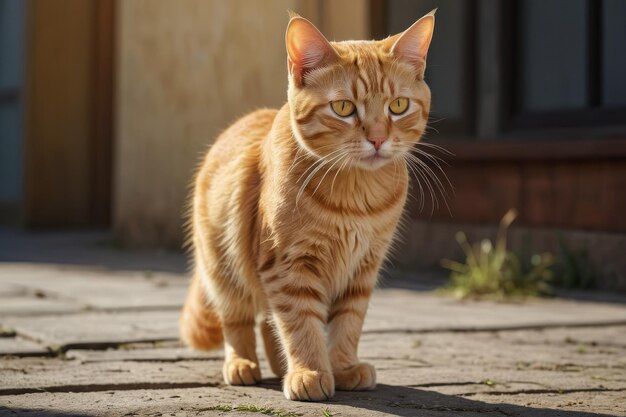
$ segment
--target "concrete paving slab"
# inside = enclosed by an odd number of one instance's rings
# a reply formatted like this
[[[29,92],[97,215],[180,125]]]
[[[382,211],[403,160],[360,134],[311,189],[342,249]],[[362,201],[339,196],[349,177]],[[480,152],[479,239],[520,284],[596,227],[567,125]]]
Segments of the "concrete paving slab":
[[[364,328],[364,332],[428,331],[455,330],[524,328],[535,327],[554,327],[572,325],[587,325],[613,323],[626,324],[626,305],[558,300],[530,300],[524,303],[501,303],[486,301],[459,301],[430,293],[393,289],[383,289],[377,291],[372,299],[366,322]]]
[[[483,363],[490,368],[507,367],[511,369],[526,368],[553,370],[568,370],[572,372],[585,368],[605,368],[626,369],[626,326],[591,327],[532,330],[434,333],[381,335],[377,334],[368,334],[361,336],[360,353],[362,358],[383,359],[401,359],[419,361],[426,365],[446,365],[452,361],[459,364],[471,364]]]
[[[443,416],[544,417],[595,417],[624,415],[624,408],[619,405],[620,393],[608,392],[599,397],[584,393],[566,393],[554,395],[530,395],[518,394],[506,396],[479,395],[469,398],[443,394],[437,392],[391,385],[380,385],[375,392],[340,392],[331,400],[323,404],[285,401],[278,384],[252,388],[225,387],[221,388],[210,387],[183,389],[159,390],[153,389],[125,391],[74,393],[44,393],[1,397],[6,411],[2,415],[20,415],[25,416],[46,415],[51,411],[62,413],[58,415],[121,416],[246,416],[276,415],[287,417],[303,416],[308,417],[329,415],[339,417],[369,417],[392,416],[419,417]],[[260,410],[265,409],[266,413],[226,411],[236,407]],[[273,415],[266,411],[273,410]]]
[[[145,342],[164,340],[176,340],[178,336],[178,311],[138,311],[119,313],[89,312],[71,315],[27,317],[8,317],[2,320],[4,324],[13,328],[20,334],[34,340],[40,341],[47,346],[54,346],[63,348],[64,350],[77,347],[86,348],[111,346],[124,343]]]
[[[13,316],[38,315],[42,315],[77,312],[83,310],[84,306],[71,301],[46,298],[42,298],[27,294],[23,295],[3,297],[0,300],[0,322],[2,317]]]
[[[399,343],[394,352],[399,358],[375,358],[368,359],[377,369],[379,383],[436,391],[445,394],[465,396],[481,393],[492,393],[538,392],[547,393],[574,392],[597,392],[626,390],[626,369],[612,362],[602,367],[550,368],[519,367],[514,359],[495,366],[489,360],[477,357],[475,351],[467,350],[465,358],[445,353],[425,355],[426,361],[403,360],[404,347]],[[160,355],[149,354],[136,360],[120,361],[65,361],[58,359],[26,359],[5,361],[6,372],[0,378],[10,381],[10,386],[0,386],[0,395],[17,392],[50,391],[92,391],[106,389],[132,389],[157,386],[173,388],[182,386],[191,387],[200,384],[221,384],[221,357],[217,355],[210,359],[192,361],[188,360],[148,359]],[[265,379],[274,377],[263,360],[262,371]],[[506,348],[502,340],[492,341],[495,350]],[[367,341],[364,345],[365,355],[368,350]],[[111,352],[103,352],[104,357]],[[204,376],[199,381],[198,375]]]
[[[495,303],[461,303],[445,298],[403,290],[379,290],[374,293],[371,307],[365,322],[364,333],[439,332],[453,330],[465,331],[487,329],[502,329],[584,325],[589,326],[596,324],[621,323],[626,311],[626,307],[619,305],[605,305],[597,303],[578,303],[549,300],[533,302],[526,305]],[[28,337],[49,345],[68,346],[82,346],[126,343],[144,341],[173,340],[178,337],[178,309],[169,311],[160,309],[153,311],[134,311],[105,313],[91,312],[61,316],[23,317],[6,317],[2,322]],[[561,308],[563,313],[553,313]],[[391,299],[398,299],[394,304]]]
[[[82,305],[97,309],[134,308],[178,307],[182,306],[188,283],[188,277],[183,274],[143,271],[109,271],[99,268],[72,267],[59,265],[41,265],[0,263],[0,282],[10,285],[19,285],[33,290],[37,290],[59,299],[71,300]]]
[[[8,337],[14,328],[18,336],[0,338],[0,348],[32,350],[35,355],[46,355],[49,347],[67,352],[57,357],[0,358],[0,415],[89,415],[93,416],[182,415],[260,415],[264,407],[284,411],[283,415],[322,416],[325,410],[336,416],[525,416],[568,417],[626,415],[626,304],[554,300],[539,300],[518,304],[487,302],[460,302],[428,292],[391,289],[375,291],[360,348],[361,357],[377,366],[379,386],[374,392],[341,393],[325,404],[296,403],[285,400],[262,355],[261,366],[265,379],[261,387],[230,387],[221,385],[222,352],[198,353],[182,347],[177,340],[178,307],[182,304],[187,284],[186,274],[178,274],[40,265],[0,263],[0,312],[3,299],[32,299],[31,311],[43,311],[27,317],[23,309],[14,314],[0,314],[0,324]],[[80,306],[78,311],[49,314],[44,309],[45,299]],[[247,412],[237,406],[249,406]]]
[[[33,358],[11,359],[3,359],[0,368],[0,398],[7,395],[34,392],[83,392],[121,390],[141,388],[175,388],[219,385],[221,381],[222,362],[213,360],[171,363],[123,362],[106,362],[84,363],[59,359]]]
[[[0,356],[16,356],[20,357],[29,356],[46,356],[50,354],[50,352],[46,347],[32,341],[23,339],[18,337],[0,337]]]
[[[448,394],[459,395],[467,395],[486,392],[493,393],[527,392],[538,391],[548,393],[555,393],[573,391],[585,391],[626,390],[626,381],[619,379],[596,377],[590,372],[583,372],[573,373],[554,371],[522,370],[506,369],[493,369],[483,365],[466,365],[426,367],[413,368],[409,366],[399,366],[389,369],[382,366],[377,366],[377,373],[380,383],[387,384],[434,390]],[[375,366],[379,364],[378,360],[372,362]]]
[[[0,298],[4,297],[13,296],[23,295],[26,293],[26,289],[24,287],[7,282],[3,282],[0,278]]]
[[[551,416],[575,417],[582,416],[626,416],[626,392],[621,391],[589,392],[568,392],[540,395],[531,392],[527,393],[503,394],[492,395],[485,393],[473,395],[467,398],[476,401],[497,404],[507,404],[514,403],[519,404],[530,410],[536,410],[531,415],[536,417]]]
[[[208,352],[203,352],[184,347],[179,347],[163,348],[157,347],[155,348],[113,349],[101,350],[70,350],[64,355],[70,359],[75,359],[83,363],[98,362],[125,361],[166,362],[174,362],[186,360],[206,360],[210,359],[217,360],[222,360],[224,356],[223,350],[219,350]]]

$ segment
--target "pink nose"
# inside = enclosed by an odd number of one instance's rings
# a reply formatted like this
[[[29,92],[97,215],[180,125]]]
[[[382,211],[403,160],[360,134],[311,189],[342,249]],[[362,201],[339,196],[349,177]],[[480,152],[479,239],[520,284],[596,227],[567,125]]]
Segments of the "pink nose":
[[[376,151],[378,151],[382,145],[387,139],[386,137],[372,137],[374,138],[369,138],[368,141],[374,145]]]

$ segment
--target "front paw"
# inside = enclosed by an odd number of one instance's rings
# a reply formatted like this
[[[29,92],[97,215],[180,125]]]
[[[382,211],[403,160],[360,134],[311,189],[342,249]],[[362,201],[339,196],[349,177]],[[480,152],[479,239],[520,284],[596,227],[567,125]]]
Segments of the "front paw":
[[[333,375],[328,372],[307,370],[291,371],[286,376],[283,383],[283,391],[286,398],[290,400],[307,401],[321,401],[328,400],[334,395],[335,387]]]
[[[261,375],[259,367],[256,363],[247,359],[237,358],[225,361],[223,369],[223,374],[225,382],[230,385],[254,385],[261,381]]]
[[[363,362],[350,367],[346,369],[332,372],[334,373],[335,382],[337,390],[352,391],[361,391],[374,389],[376,385],[376,372],[374,367],[367,363]]]

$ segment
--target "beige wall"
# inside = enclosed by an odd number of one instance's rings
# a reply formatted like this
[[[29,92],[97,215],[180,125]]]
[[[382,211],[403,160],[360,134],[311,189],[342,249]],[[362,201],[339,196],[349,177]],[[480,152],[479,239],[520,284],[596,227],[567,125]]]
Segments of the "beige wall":
[[[368,25],[367,0],[345,2],[302,0],[274,0],[268,1],[246,0],[138,0],[128,1],[118,0],[116,118],[114,170],[114,229],[117,237],[126,243],[143,246],[178,246],[181,242],[183,209],[194,168],[217,133],[238,117],[256,108],[280,106],[286,98],[287,84],[284,39],[284,30],[288,20],[286,10],[291,9],[311,18],[333,39],[367,37]]]

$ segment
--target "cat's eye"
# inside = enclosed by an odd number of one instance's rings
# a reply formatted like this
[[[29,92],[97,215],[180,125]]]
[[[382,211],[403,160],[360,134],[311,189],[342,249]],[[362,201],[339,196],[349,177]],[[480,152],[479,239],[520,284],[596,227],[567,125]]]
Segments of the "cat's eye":
[[[408,98],[402,97],[394,99],[390,104],[389,107],[390,112],[395,115],[399,115],[403,114],[407,110],[409,106],[409,102]]]
[[[354,113],[355,109],[355,105],[351,101],[347,100],[339,100],[331,102],[331,107],[336,114],[341,117],[346,117],[350,116]]]

